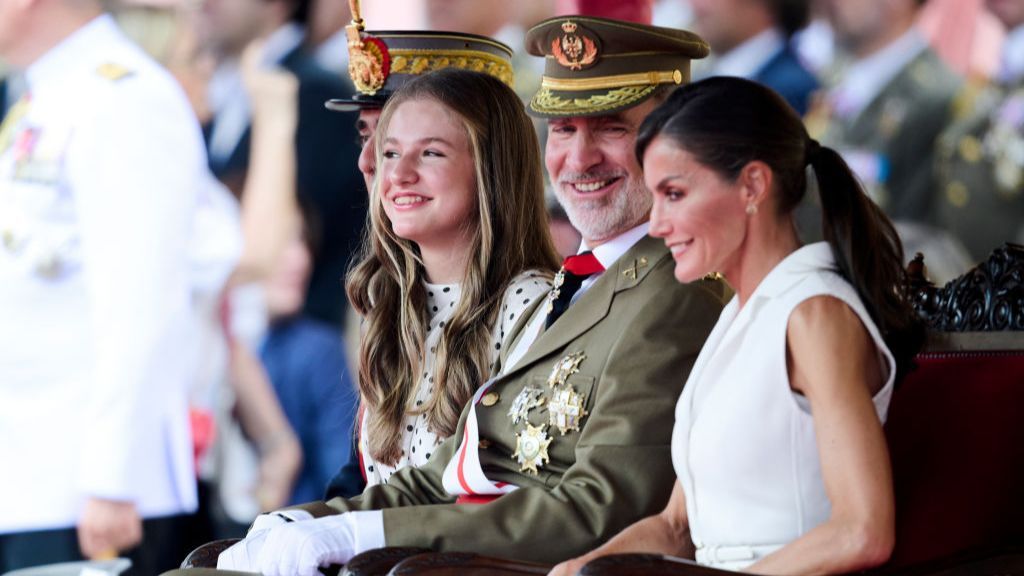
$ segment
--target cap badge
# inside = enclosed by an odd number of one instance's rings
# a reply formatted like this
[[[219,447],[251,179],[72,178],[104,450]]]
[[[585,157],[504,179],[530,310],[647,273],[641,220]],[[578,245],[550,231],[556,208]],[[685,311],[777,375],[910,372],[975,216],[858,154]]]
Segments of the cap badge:
[[[566,20],[561,26],[563,34],[552,41],[552,53],[558,63],[571,70],[580,70],[595,63],[598,55],[597,40],[583,32],[573,20]]]
[[[349,53],[349,74],[356,89],[361,93],[372,96],[383,87],[390,70],[390,57],[386,44],[378,38],[367,34],[362,34],[356,30],[350,28],[348,45]]]

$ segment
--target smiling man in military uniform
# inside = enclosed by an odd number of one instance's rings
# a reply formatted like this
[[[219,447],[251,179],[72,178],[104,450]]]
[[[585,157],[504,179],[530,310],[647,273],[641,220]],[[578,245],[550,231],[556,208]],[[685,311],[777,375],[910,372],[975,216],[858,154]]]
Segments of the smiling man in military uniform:
[[[179,516],[195,509],[196,496],[186,399],[189,361],[185,354],[189,311],[188,258],[189,227],[205,164],[200,130],[179,85],[126,38],[95,0],[29,0],[0,3],[0,57],[26,70],[28,93],[9,113],[0,129],[0,457],[0,571],[85,557],[111,557],[144,543],[133,559],[139,574],[151,574],[168,565],[154,556],[173,554]]]
[[[707,55],[705,42],[686,32],[587,17],[564,17],[543,21],[527,33],[529,52],[547,58],[542,87],[529,105],[532,112],[550,120],[546,160],[555,190],[585,242],[580,254],[567,260],[548,298],[523,317],[511,345],[504,350],[497,376],[480,388],[465,412],[455,433],[422,469],[406,468],[353,500],[334,499],[259,518],[246,539],[220,556],[220,567],[276,574],[314,574],[317,565],[346,562],[353,554],[384,545],[411,545],[557,563],[608,538],[628,523],[662,508],[674,481],[669,449],[675,402],[691,367],[722,306],[723,286],[714,280],[681,286],[673,277],[674,262],[663,243],[646,235],[650,201],[633,148],[640,123],[673,87],[689,78],[689,59]]]

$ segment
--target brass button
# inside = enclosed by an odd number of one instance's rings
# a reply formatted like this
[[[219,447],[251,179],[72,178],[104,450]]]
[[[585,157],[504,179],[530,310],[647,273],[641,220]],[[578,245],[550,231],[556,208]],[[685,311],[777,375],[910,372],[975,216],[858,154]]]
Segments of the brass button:
[[[489,392],[485,394],[481,400],[482,406],[489,407],[494,406],[498,402],[500,397],[498,393],[493,392]]]
[[[484,450],[488,449],[491,445],[490,441],[486,439],[480,439],[478,443],[478,447],[480,450]]]

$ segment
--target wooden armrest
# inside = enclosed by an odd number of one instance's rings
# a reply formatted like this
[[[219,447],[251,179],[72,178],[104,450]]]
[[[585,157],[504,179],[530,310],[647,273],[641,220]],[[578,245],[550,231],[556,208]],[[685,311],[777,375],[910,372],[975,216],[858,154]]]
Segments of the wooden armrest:
[[[365,552],[354,556],[345,566],[343,576],[385,576],[396,565],[403,560],[421,554],[431,552],[430,549],[414,547],[384,547]]]
[[[411,557],[400,562],[391,570],[390,574],[403,576],[418,575],[443,576],[452,575],[467,576],[484,575],[495,576],[546,575],[553,566],[484,556],[473,553],[455,552],[431,552]]]
[[[621,576],[639,574],[650,576],[672,576],[677,575],[700,576],[716,576],[735,575],[735,572],[722,570],[699,565],[693,561],[670,556],[653,554],[617,554],[598,558],[586,564],[580,572],[580,576]]]
[[[181,569],[202,568],[216,568],[218,556],[229,547],[241,540],[239,539],[224,539],[214,541],[201,545],[188,554],[180,566]]]

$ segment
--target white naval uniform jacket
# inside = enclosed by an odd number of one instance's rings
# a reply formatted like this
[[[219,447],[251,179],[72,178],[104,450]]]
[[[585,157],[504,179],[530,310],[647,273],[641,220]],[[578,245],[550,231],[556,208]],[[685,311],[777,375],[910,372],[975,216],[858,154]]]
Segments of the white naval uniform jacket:
[[[189,296],[188,244],[195,199],[205,167],[201,133],[186,98],[173,78],[125,38],[107,14],[96,18],[43,55],[27,69],[29,104],[16,108],[0,138],[0,520],[0,533],[73,526],[87,496],[133,501],[145,518],[193,511],[196,500],[186,393],[191,363],[186,354]]]

